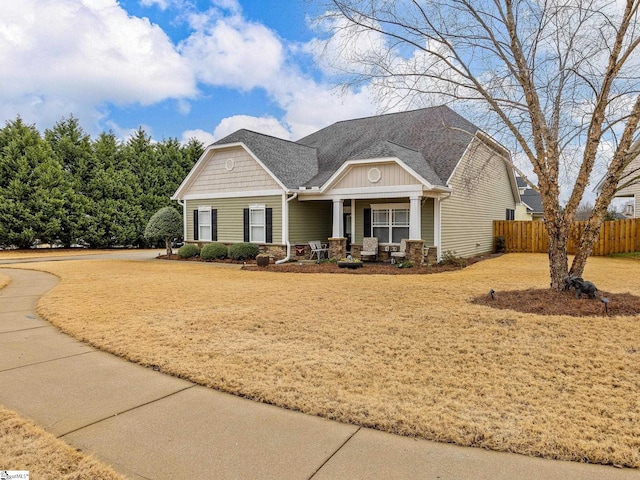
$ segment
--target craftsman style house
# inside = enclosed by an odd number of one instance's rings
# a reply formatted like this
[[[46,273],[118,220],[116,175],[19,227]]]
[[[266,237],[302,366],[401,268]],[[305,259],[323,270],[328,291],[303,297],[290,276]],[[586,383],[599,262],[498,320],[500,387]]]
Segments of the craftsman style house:
[[[509,152],[486,134],[446,106],[442,106],[338,122],[295,142],[288,141],[246,130],[239,130],[209,146],[172,197],[184,207],[184,241],[202,243],[216,241],[226,243],[255,242],[281,260],[303,255],[303,246],[316,239],[330,244],[330,256],[359,255],[364,237],[377,237],[381,259],[398,248],[403,239],[422,255],[423,244],[436,258],[448,250],[465,257],[492,251],[493,245],[493,220],[513,219],[516,206],[520,203],[515,176],[508,163]]]

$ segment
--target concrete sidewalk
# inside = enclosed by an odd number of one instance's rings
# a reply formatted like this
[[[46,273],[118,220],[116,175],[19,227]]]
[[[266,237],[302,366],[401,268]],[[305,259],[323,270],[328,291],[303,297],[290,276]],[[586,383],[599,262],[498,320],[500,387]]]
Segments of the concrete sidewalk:
[[[11,276],[12,281],[0,294],[0,403],[32,419],[70,444],[95,455],[131,479],[352,479],[514,479],[639,479],[640,471],[548,460],[405,438],[290,411],[225,394],[136,365],[94,349],[63,334],[36,315],[35,308],[39,297],[57,284],[57,279],[49,274],[22,270],[0,269],[1,273]]]

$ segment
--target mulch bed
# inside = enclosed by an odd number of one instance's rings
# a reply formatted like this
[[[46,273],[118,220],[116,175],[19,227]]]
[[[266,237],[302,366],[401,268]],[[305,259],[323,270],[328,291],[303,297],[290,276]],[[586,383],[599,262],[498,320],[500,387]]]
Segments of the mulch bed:
[[[473,299],[471,303],[499,309],[505,309],[540,315],[565,315],[578,317],[589,316],[631,316],[640,314],[640,297],[629,293],[611,293],[598,291],[596,299],[589,299],[586,295],[581,299],[576,298],[572,290],[560,292],[549,289],[529,289],[526,290],[495,292],[493,300],[489,293]],[[608,314],[605,310],[605,304],[600,300],[601,296],[609,300]]]
[[[486,259],[493,258],[502,254],[488,254],[465,259],[467,265],[448,265],[416,266],[409,268],[398,268],[397,264],[393,265],[389,263],[379,262],[364,262],[363,267],[355,269],[347,268],[339,268],[337,264],[329,262],[313,263],[304,262],[300,263],[296,262],[290,262],[283,264],[277,265],[273,263],[266,267],[258,267],[253,259],[246,262],[228,259],[220,260],[216,260],[215,263],[243,264],[242,270],[278,272],[287,273],[319,273],[342,274],[376,274],[393,275],[416,274],[431,274],[459,270],[465,267]],[[176,253],[170,256],[164,255],[157,256],[160,259],[186,261],[202,261],[198,258],[192,258],[186,259],[180,258]]]

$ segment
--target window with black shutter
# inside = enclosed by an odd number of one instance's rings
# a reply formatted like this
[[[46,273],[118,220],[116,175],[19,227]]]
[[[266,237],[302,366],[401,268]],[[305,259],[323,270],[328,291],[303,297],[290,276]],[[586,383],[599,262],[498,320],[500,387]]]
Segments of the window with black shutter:
[[[199,234],[198,213],[198,209],[194,209],[193,212],[193,225],[194,223],[193,230],[193,238],[195,241],[199,240]]]

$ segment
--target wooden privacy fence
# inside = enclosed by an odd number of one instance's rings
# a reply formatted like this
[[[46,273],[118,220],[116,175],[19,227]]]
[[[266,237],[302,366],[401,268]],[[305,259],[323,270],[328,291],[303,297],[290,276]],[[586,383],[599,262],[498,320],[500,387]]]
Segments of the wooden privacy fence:
[[[505,251],[509,253],[548,253],[548,237],[543,222],[537,221],[494,221],[494,238],[500,236],[504,237],[505,243]],[[604,256],[616,253],[624,253],[640,251],[640,219],[619,220],[604,222],[593,248],[592,255],[599,256]],[[576,254],[581,234],[588,222],[575,222],[571,228],[568,240],[568,254]]]

